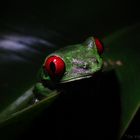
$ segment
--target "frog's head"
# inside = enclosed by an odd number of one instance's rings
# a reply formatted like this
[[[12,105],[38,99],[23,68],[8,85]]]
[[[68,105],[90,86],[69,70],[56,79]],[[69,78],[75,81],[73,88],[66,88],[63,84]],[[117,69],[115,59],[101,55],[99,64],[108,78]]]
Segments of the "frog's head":
[[[91,77],[97,72],[101,70],[102,66],[102,60],[101,56],[100,56],[103,50],[103,47],[99,40],[97,38],[89,37],[84,43],[75,45],[68,46],[64,48],[60,49],[52,54],[46,57],[45,61],[43,65],[42,79],[47,82],[47,81],[52,82],[64,83],[82,79]]]

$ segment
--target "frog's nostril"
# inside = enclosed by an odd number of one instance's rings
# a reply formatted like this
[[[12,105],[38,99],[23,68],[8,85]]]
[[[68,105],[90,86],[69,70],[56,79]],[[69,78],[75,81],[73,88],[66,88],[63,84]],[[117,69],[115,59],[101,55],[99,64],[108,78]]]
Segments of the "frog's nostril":
[[[85,69],[88,69],[89,68],[89,64],[85,62],[83,65],[84,70]]]

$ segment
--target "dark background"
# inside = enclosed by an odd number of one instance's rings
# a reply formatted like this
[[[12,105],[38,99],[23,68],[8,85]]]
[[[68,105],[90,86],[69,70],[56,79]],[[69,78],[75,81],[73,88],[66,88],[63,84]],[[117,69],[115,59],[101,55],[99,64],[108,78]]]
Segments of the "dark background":
[[[139,11],[138,4],[136,0],[126,0],[128,1],[122,0],[105,0],[107,1],[99,0],[58,0],[60,1],[54,0],[49,1],[39,1],[17,2],[11,1],[1,5],[0,16],[1,21],[9,25],[15,25],[17,29],[19,25],[23,28],[31,28],[29,30],[40,28],[43,30],[50,29],[62,34],[71,42],[71,41],[84,38],[90,34],[95,34],[99,36],[104,36],[116,30],[124,27],[128,25],[136,24],[139,20]],[[29,32],[26,29],[25,32]]]
[[[10,34],[12,33],[16,33],[19,35],[27,35],[39,37],[50,42],[55,46],[63,46],[67,44],[71,44],[82,41],[87,37],[94,34],[100,38],[103,38],[112,33],[125,27],[133,25],[138,24],[140,19],[139,14],[139,7],[138,3],[134,0],[115,0],[76,0],[53,0],[49,1],[39,1],[37,2],[33,1],[15,2],[13,1],[1,4],[0,13],[0,23],[1,35],[4,33]],[[77,111],[80,107],[78,103],[77,108],[76,107],[77,103],[75,98],[75,103],[72,108],[66,105],[73,112],[67,112],[67,109],[62,106],[65,106],[65,101],[63,98],[63,102],[58,101],[58,104],[53,105],[51,109],[46,112],[43,112],[42,116],[33,121],[33,124],[25,131],[23,127],[23,134],[19,136],[26,137],[30,134],[32,138],[38,137],[42,138],[44,135],[49,137],[66,138],[61,132],[65,132],[67,135],[67,137],[72,136],[77,132],[77,134],[83,134],[80,136],[90,137],[94,138],[95,136],[92,135],[92,129],[89,128],[85,122],[83,122],[83,126],[78,126],[82,121],[82,119],[88,119],[87,114],[91,115],[91,117],[88,122],[89,124],[93,116],[90,113],[90,108],[86,111],[86,107],[83,105],[85,113],[83,116],[83,109],[79,110],[79,115]],[[134,123],[128,132],[128,134],[134,131],[138,123],[134,122]],[[67,121],[63,121],[63,112],[68,120],[72,117],[71,122]],[[98,128],[106,129],[107,123],[103,120],[104,127],[93,127]],[[95,134],[101,137],[105,134],[110,134],[105,131],[102,133]],[[66,124],[66,122],[70,126],[68,130],[65,130]],[[105,115],[106,119],[109,121],[110,117],[111,116]],[[105,107],[100,106],[101,110],[105,110],[106,105]],[[14,80],[17,80],[19,75],[17,75]],[[44,121],[46,116],[49,121]],[[101,119],[103,114],[99,112]],[[79,116],[79,123],[76,122]],[[39,64],[34,68],[39,68]],[[11,82],[11,76],[8,80]],[[27,73],[26,70],[28,68],[25,68],[25,73]],[[74,128],[75,123],[78,125]],[[75,117],[72,113],[76,113]],[[5,77],[0,78],[5,80]],[[47,116],[48,111],[50,115]],[[103,132],[103,130],[99,131],[97,132]],[[109,136],[112,138],[113,134]],[[59,107],[56,107],[59,103]],[[15,69],[13,69],[14,74]],[[47,131],[49,133],[47,136]],[[41,62],[41,60],[38,62],[37,63]],[[98,123],[95,124],[98,126]],[[113,131],[110,132],[114,133]]]

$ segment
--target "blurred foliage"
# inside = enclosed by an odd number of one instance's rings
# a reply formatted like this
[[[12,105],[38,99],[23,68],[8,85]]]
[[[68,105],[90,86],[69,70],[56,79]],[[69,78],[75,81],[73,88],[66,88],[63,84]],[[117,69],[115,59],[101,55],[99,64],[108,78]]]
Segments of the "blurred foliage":
[[[46,55],[66,45],[82,42],[87,37],[91,35],[95,35],[101,38],[104,43],[106,48],[104,57],[106,61],[111,60],[115,61],[118,60],[122,61],[123,66],[118,68],[115,67],[117,77],[120,85],[120,90],[119,94],[121,99],[120,105],[122,113],[120,117],[121,121],[121,133],[127,128],[137,109],[139,104],[139,67],[139,35],[140,31],[139,24],[139,13],[138,4],[134,1],[128,0],[127,2],[119,0],[117,1],[109,0],[105,1],[101,0],[79,0],[75,1],[71,0],[66,1],[62,0],[59,1],[51,0],[52,1],[40,2],[31,1],[27,3],[16,2],[12,1],[5,4],[4,9],[0,9],[0,91],[0,103],[1,101],[0,111],[3,112],[14,102],[21,97],[31,88],[36,81],[38,71]],[[51,129],[46,128],[46,131],[50,132],[49,136],[56,134],[58,138],[61,137],[60,130],[56,133],[50,130],[61,128],[63,132],[65,128],[64,122],[69,126],[68,122],[75,123],[75,117],[78,119],[79,115],[74,110],[76,109],[68,107],[65,102],[59,105],[61,100],[53,105],[42,113],[41,112],[47,104],[54,96],[48,100],[45,100],[44,104],[41,103],[39,107],[35,107],[33,110],[29,108],[15,114],[15,121],[13,116],[5,126],[1,127],[1,139],[18,139],[18,136],[22,136],[25,138],[29,133],[33,138],[35,134],[29,130],[36,128],[35,132],[40,131],[38,135],[45,131],[41,129],[43,123],[50,128]],[[104,134],[108,136],[109,132],[105,134],[107,125],[104,120],[102,120],[100,116],[100,129],[103,128]],[[63,114],[68,113],[69,116],[67,122],[63,121]],[[73,98],[75,98],[75,101],[79,102],[80,97],[79,93],[77,97],[70,97],[73,102]],[[80,112],[80,114],[88,114],[92,108],[87,105],[84,106],[89,107],[88,112]],[[35,119],[35,116],[31,115],[34,111],[40,116]],[[85,131],[85,136],[88,137],[87,134],[88,129],[82,127]],[[103,99],[100,99],[101,105],[104,103]],[[86,115],[83,115],[80,120],[84,119],[84,116],[87,119]],[[109,121],[110,117],[102,117]],[[103,90],[106,95],[108,88]],[[110,95],[108,104],[113,97]],[[77,114],[73,118],[72,116],[73,112]],[[94,138],[93,130],[91,130],[91,134]],[[111,114],[106,109],[108,116]],[[120,112],[116,110],[120,108],[115,108],[117,113]],[[108,96],[105,97],[101,94],[106,100]],[[75,130],[72,125],[70,128]],[[36,123],[39,128],[35,127]],[[75,108],[77,108],[77,104],[75,104]],[[107,104],[107,107],[112,106]],[[66,106],[64,109],[62,105]],[[78,133],[82,131],[81,128]],[[101,110],[100,106],[97,107]],[[61,111],[62,115],[59,115]],[[67,133],[70,135],[71,132]],[[62,122],[62,127],[60,127]],[[97,111],[101,115],[101,114]]]
[[[120,131],[121,135],[124,133],[131,121],[140,107],[140,92],[139,87],[138,89],[140,79],[140,75],[138,74],[140,70],[139,63],[140,65],[139,58],[140,47],[139,39],[140,25],[138,24],[133,26],[124,28],[120,31],[118,31],[114,34],[104,40],[106,45],[109,46],[107,51],[106,51],[104,59],[106,59],[106,61],[110,61],[112,63],[118,62],[120,66],[117,67],[119,68],[115,68],[116,73],[120,83],[121,89],[121,95],[120,93],[121,101],[121,127]]]

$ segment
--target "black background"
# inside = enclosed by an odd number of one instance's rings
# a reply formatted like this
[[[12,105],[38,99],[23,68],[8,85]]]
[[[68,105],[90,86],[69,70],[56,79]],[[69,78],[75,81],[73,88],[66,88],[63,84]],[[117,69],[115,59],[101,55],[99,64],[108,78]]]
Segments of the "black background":
[[[54,0],[49,1],[33,1],[15,2],[13,1],[1,4],[0,13],[0,30],[8,30],[20,33],[24,33],[43,37],[46,36],[45,38],[52,41],[55,44],[63,45],[67,44],[81,41],[87,37],[87,36],[95,34],[101,38],[106,36],[124,27],[135,24],[139,23],[139,11],[138,4],[133,0],[127,0],[129,1],[121,0],[105,0],[107,1],[99,0],[60,0],[58,1]],[[82,105],[85,112],[83,116],[83,110],[76,111],[81,107],[75,100],[79,97],[75,97],[74,103],[72,107],[66,104],[64,100],[67,96],[62,97],[62,99],[57,101],[47,112],[48,113],[49,111],[50,117],[46,115],[46,112],[41,116],[35,120],[31,126],[21,136],[20,134],[20,138],[26,138],[29,134],[34,140],[37,136],[39,140],[40,139],[55,138],[62,139],[75,138],[77,133],[80,137],[78,138],[91,139],[95,138],[92,132],[94,130],[88,127],[93,123],[92,118],[94,115],[90,114],[90,110],[92,106],[90,104]],[[113,129],[112,132],[109,124],[108,129],[106,131],[107,122],[101,120],[100,124],[96,123],[95,129],[105,129],[103,130],[98,130],[96,134],[97,139],[105,137],[109,139],[113,139],[115,135]],[[99,114],[100,118],[100,121],[102,117],[109,121],[115,121],[109,118],[110,116],[94,111]],[[134,131],[138,123],[134,122],[134,123],[128,131],[128,134]],[[83,126],[79,125],[82,121],[82,119],[84,120],[86,119],[88,123],[83,122]],[[105,105],[102,109],[100,105],[100,110],[105,110]],[[72,110],[72,112],[67,112],[67,108]],[[80,103],[83,103],[84,98],[83,96]],[[89,118],[85,115],[87,114],[92,116]],[[69,126],[67,130],[65,130],[65,126]],[[57,33],[59,37],[54,39],[56,36]],[[101,105],[107,102],[103,101]],[[64,119],[60,118],[66,115]],[[48,117],[45,122],[45,116]],[[112,89],[117,87],[112,86]],[[106,98],[109,96],[105,96],[105,100]],[[87,110],[85,109],[90,106]],[[119,98],[117,103],[119,103]],[[75,112],[75,117],[73,116]],[[127,136],[123,138],[128,138]],[[64,106],[66,105],[66,109]],[[115,120],[116,122],[119,120]],[[89,122],[89,126],[87,125]],[[99,92],[102,93],[102,91]],[[59,107],[56,106],[59,105]],[[64,135],[67,134],[67,136]]]
[[[30,1],[18,2],[11,1],[1,5],[0,16],[1,21],[9,25],[22,26],[22,28],[30,27],[35,28],[51,29],[58,32],[63,34],[68,40],[73,41],[78,39],[82,39],[89,35],[94,33],[99,36],[104,36],[116,30],[124,27],[128,25],[136,24],[139,20],[139,10],[137,1],[133,0],[115,0],[117,1],[111,0],[105,0],[107,1],[99,0],[66,0],[68,1],[63,0],[55,1],[57,0],[45,1],[34,1]]]

